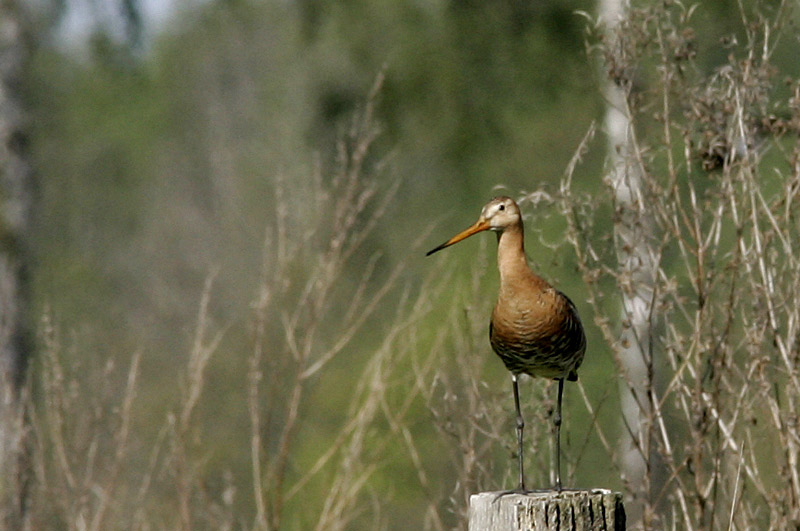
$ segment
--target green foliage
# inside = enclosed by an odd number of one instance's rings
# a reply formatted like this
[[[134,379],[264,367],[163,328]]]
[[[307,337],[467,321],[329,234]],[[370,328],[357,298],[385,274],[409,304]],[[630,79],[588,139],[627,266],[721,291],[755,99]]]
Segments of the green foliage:
[[[535,267],[575,300],[584,319],[590,344],[579,388],[567,387],[564,430],[570,484],[623,489],[613,445],[618,433],[618,382],[609,333],[619,331],[620,280],[610,273],[615,263],[613,195],[600,181],[606,156],[601,134],[587,141],[581,162],[565,172],[586,132],[605,109],[601,89],[608,75],[632,89],[637,132],[652,143],[643,160],[654,176],[679,175],[672,198],[686,203],[692,189],[709,205],[720,200],[720,174],[730,151],[725,90],[756,79],[747,114],[762,135],[783,134],[760,163],[783,165],[796,135],[796,82],[780,83],[782,77],[797,79],[796,32],[790,21],[782,27],[768,64],[748,59],[756,26],[779,15],[780,3],[703,2],[692,8],[672,1],[633,7],[628,56],[603,55],[603,38],[581,12],[596,9],[591,1],[331,1],[214,2],[186,12],[140,58],[97,38],[91,60],[41,47],[31,74],[32,150],[40,181],[33,278],[42,354],[33,376],[41,455],[31,519],[45,528],[72,528],[96,521],[112,528],[461,528],[469,492],[509,487],[513,480],[513,423],[508,376],[489,349],[486,328],[496,286],[491,238],[428,261],[419,250],[471,222],[498,185],[523,196],[529,252]],[[547,381],[524,382],[532,482],[549,483],[549,414],[554,396]],[[665,243],[663,266],[676,285],[676,301],[695,296],[678,241]],[[671,123],[686,146],[666,143],[661,97],[665,88],[657,31],[673,27],[660,41],[669,43]],[[771,201],[786,186],[783,176],[765,172],[763,193]],[[720,264],[737,242],[733,229],[721,233]],[[689,153],[676,173],[668,175],[669,160]],[[763,68],[762,76],[744,77],[747,66]],[[572,181],[568,193],[558,187],[566,172]],[[710,209],[700,219],[702,226],[715,222]],[[384,83],[370,98],[377,75]],[[718,331],[717,316],[706,325]]]

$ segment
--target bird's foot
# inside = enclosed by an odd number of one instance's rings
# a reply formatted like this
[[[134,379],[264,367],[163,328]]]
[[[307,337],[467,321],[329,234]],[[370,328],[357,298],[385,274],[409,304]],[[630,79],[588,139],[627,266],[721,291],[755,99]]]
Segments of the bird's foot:
[[[498,492],[493,501],[495,502],[499,499],[505,496],[514,494],[523,495],[554,493],[560,494],[563,492],[573,492],[584,491],[588,489],[568,488],[563,487],[560,485],[554,485],[554,487],[537,489],[527,489],[522,486],[516,487],[518,488]]]
[[[493,501],[494,502],[503,497],[509,495],[517,494],[518,495],[523,495],[538,494],[550,492],[554,489],[527,489],[523,486],[518,486],[517,488],[498,492],[496,496]]]

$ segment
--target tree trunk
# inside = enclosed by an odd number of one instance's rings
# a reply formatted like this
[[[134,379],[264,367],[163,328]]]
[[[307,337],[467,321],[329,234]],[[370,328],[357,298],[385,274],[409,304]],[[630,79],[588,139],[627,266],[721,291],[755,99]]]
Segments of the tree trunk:
[[[25,506],[27,446],[25,442],[24,403],[22,395],[30,352],[29,329],[26,323],[28,295],[26,260],[26,247],[32,199],[32,171],[26,155],[25,107],[22,97],[22,79],[29,57],[29,43],[22,6],[13,0],[0,0],[0,390],[0,471],[3,475],[1,491],[3,495],[0,515],[5,528],[16,528],[21,521]]]
[[[647,203],[644,197],[643,177],[636,148],[634,130],[629,107],[631,84],[623,75],[614,80],[609,76],[605,89],[607,105],[604,121],[604,127],[608,138],[609,170],[608,178],[614,190],[615,204],[615,241],[619,266],[619,279],[623,305],[621,319],[623,328],[617,352],[618,362],[626,377],[620,382],[623,434],[619,443],[623,478],[630,492],[635,494],[634,503],[629,504],[629,513],[633,522],[642,519],[646,527],[649,519],[650,439],[652,412],[649,390],[652,384],[652,358],[650,346],[651,320],[655,266],[651,247],[652,235],[652,224],[646,212]],[[600,21],[604,24],[609,54],[618,67],[626,68],[626,57],[621,53],[619,35],[620,23],[626,16],[628,5],[627,0],[599,0]]]

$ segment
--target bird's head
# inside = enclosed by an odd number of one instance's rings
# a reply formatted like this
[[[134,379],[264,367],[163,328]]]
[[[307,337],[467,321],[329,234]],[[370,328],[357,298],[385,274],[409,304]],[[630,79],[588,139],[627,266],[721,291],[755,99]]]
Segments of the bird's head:
[[[512,198],[505,196],[500,196],[492,199],[484,206],[478,219],[473,225],[461,232],[442,244],[428,252],[425,256],[430,255],[444,248],[454,244],[476,233],[488,230],[500,232],[511,226],[521,223],[521,214],[518,206]]]

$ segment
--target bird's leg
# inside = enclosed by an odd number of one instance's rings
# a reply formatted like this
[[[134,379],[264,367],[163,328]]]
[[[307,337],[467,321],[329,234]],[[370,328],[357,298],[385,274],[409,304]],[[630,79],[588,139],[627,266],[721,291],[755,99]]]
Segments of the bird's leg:
[[[518,387],[518,380],[516,374],[512,374],[512,380],[514,400],[516,412],[516,430],[518,446],[519,483],[518,488],[520,492],[525,492],[524,477],[523,452],[523,438],[524,420],[521,412]]]
[[[561,412],[562,404],[562,399],[564,383],[564,378],[559,378],[558,382],[557,401],[556,410],[553,421],[555,426],[556,450],[556,482],[555,487],[558,492],[562,491],[561,473],[560,438],[560,431],[562,420]]]

